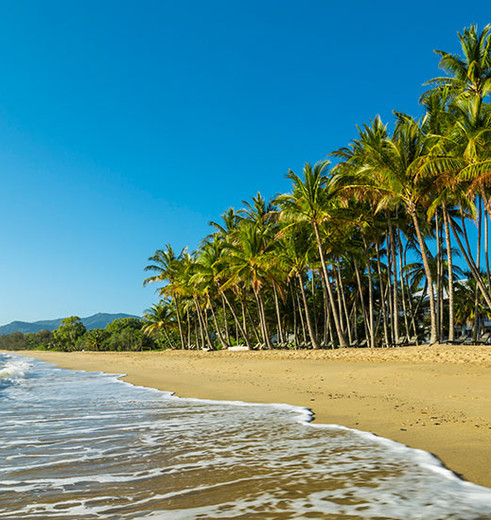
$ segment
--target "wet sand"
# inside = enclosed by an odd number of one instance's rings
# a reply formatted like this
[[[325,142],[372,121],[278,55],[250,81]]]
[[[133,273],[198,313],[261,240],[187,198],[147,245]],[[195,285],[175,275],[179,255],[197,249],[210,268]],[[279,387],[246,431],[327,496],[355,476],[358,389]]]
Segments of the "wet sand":
[[[423,346],[394,349],[348,349],[332,351],[187,352],[178,351],[126,353],[106,352],[27,352],[23,354],[57,364],[65,368],[128,374],[124,379],[134,384],[175,392],[178,396],[266,403],[287,403],[312,408],[317,422],[339,424],[371,432],[435,454],[449,468],[464,478],[481,485],[491,487],[491,346]]]

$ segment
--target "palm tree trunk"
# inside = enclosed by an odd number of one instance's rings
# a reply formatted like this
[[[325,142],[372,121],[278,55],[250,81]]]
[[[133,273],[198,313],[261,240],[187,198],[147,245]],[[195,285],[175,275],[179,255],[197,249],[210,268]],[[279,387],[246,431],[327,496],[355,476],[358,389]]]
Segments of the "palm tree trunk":
[[[223,349],[227,349],[230,345],[226,342],[222,335],[220,328],[219,328],[215,312],[212,304],[209,300],[209,305],[212,315],[215,328],[221,344]]]
[[[409,207],[409,212],[412,218],[414,224],[417,237],[420,247],[426,278],[428,283],[428,287],[430,310],[430,334],[429,345],[437,343],[437,328],[436,313],[434,297],[434,292],[433,281],[430,269],[428,255],[427,256],[426,246],[422,236],[421,231],[415,209]]]
[[[251,345],[247,334],[242,326],[238,317],[237,316],[235,311],[227,297],[225,293],[226,292],[222,292],[223,297],[226,303],[230,310],[235,321],[236,325],[240,332],[248,348],[251,349]]]
[[[320,276],[321,283],[323,296],[323,304],[324,320],[323,341],[323,345],[327,345],[329,340],[330,322],[330,313],[328,297],[327,290],[325,283],[324,277]]]
[[[400,277],[401,283],[401,298],[402,302],[406,335],[407,340],[409,340],[410,336],[407,307],[406,300],[406,287],[403,266],[403,252],[401,236],[400,228],[398,226],[396,233],[398,246],[399,262]]]
[[[348,335],[348,339],[350,344],[352,343],[352,334],[350,320],[345,295],[344,287],[341,274],[338,262],[335,266],[335,270],[338,280],[338,285],[339,289],[340,299],[342,303],[342,308],[344,313]]]
[[[297,326],[297,314],[295,300],[296,300],[293,287],[294,285],[294,279],[289,281],[292,304],[293,314],[293,326],[294,344],[294,348],[297,349],[298,347]]]
[[[477,243],[476,266],[478,271],[480,272],[481,247],[482,229],[482,201],[479,197],[478,210],[478,232]],[[479,314],[479,290],[476,284],[474,306],[474,321],[472,333],[472,338],[474,342],[477,342],[478,336]]]
[[[487,284],[488,290],[491,290],[491,274],[489,258],[488,245],[489,234],[488,225],[488,219],[489,215],[486,208],[484,212],[485,232],[484,242],[485,254],[486,268],[487,280]]]
[[[314,329],[313,328],[311,319],[310,314],[308,308],[307,300],[303,283],[302,277],[300,273],[297,273],[297,275],[301,291],[302,298],[304,306],[305,314],[309,335],[314,349],[319,349],[320,347],[317,340]]]
[[[394,339],[395,343],[398,343],[400,334],[399,331],[399,323],[398,300],[398,283],[397,266],[396,249],[396,245],[394,237],[394,232],[390,216],[388,216],[388,222],[390,241],[390,245],[392,264],[392,270],[394,278],[393,291],[393,313],[394,335]]]
[[[228,345],[230,345],[230,337],[228,323],[225,299],[224,301],[223,295],[221,295],[222,305],[224,320],[225,340]]]
[[[307,336],[305,323],[304,316],[302,312],[302,310],[298,293],[296,293],[296,301],[299,314],[300,318],[301,326],[302,330],[303,342],[304,347],[307,343]]]
[[[192,326],[190,317],[189,308],[188,306],[186,310],[187,330],[187,347],[190,348],[191,344],[191,330]]]
[[[441,313],[440,299],[441,279],[441,266],[440,262],[441,258],[441,246],[439,228],[438,209],[435,214],[435,231],[437,251],[436,261],[437,273],[436,271],[437,277],[436,283],[437,295],[437,306],[436,310],[437,314],[437,329],[438,339],[441,343],[442,338],[441,321],[442,318]]]
[[[487,278],[487,285],[488,291],[491,291],[491,274],[489,258],[488,249],[488,217],[491,218],[491,208],[487,197],[483,186],[481,192],[481,198],[484,204],[484,211],[485,233],[484,243],[485,251],[486,270]]]
[[[488,306],[491,307],[491,297],[488,292],[477,268],[472,257],[468,254],[461,241],[454,223],[450,217],[449,222],[454,235],[456,239],[460,249],[465,259],[467,264],[471,271],[475,279],[476,283],[480,289],[483,296]],[[466,234],[464,231],[464,237]]]
[[[418,329],[416,323],[416,314],[414,310],[413,299],[409,286],[407,279],[407,276],[404,276],[404,282],[407,289],[409,310],[411,319],[411,323],[413,330],[413,334],[417,339],[418,335]],[[407,253],[409,242],[407,242],[404,251],[403,255],[404,261],[404,266],[407,266]]]
[[[212,343],[211,343],[209,327],[208,318],[208,314],[206,308],[202,311],[200,306],[199,305],[199,310],[201,313],[201,317],[203,325],[203,331],[204,329],[206,343],[208,347],[210,350],[214,350],[214,347]]]
[[[162,329],[166,338],[167,341],[172,349],[175,349],[175,346],[171,340],[167,330],[165,326],[163,326]]]
[[[323,251],[322,244],[318,227],[317,223],[314,222],[313,225],[314,229],[321,262],[322,268],[330,302],[330,308],[332,313],[339,342],[341,347],[347,347],[347,342],[341,327],[339,316],[335,307],[334,297],[330,283]]]
[[[181,321],[180,314],[179,304],[177,296],[174,296],[174,300],[178,325],[180,337],[181,345],[182,349],[185,349],[184,335],[183,334],[182,325]]]
[[[271,341],[270,341],[268,329],[266,319],[264,308],[264,303],[262,297],[261,292],[253,289],[257,304],[260,322],[263,338],[264,343],[267,349],[272,349]]]
[[[387,229],[386,240],[386,253],[387,261],[386,265],[387,273],[387,284],[388,294],[387,303],[388,313],[390,324],[390,334],[388,343],[393,345],[396,342],[395,337],[394,311],[393,308],[393,291],[392,268],[392,259],[390,243],[390,235]]]
[[[312,274],[311,282],[312,302],[313,309],[312,307],[314,325],[315,337],[318,338],[318,322],[316,304],[315,278],[315,272],[312,268],[311,272]]]
[[[358,295],[361,303],[362,312],[364,320],[365,338],[368,342],[371,335],[369,320],[364,300],[363,295],[361,280],[358,264],[355,257],[353,260],[354,264],[355,274],[357,282],[358,291]]]
[[[200,334],[203,347],[204,349],[206,345],[204,334],[204,330],[202,321],[202,317],[200,311],[199,304],[196,297],[194,297],[194,301],[197,314],[198,321]]]
[[[447,253],[448,283],[448,296],[449,318],[449,326],[448,341],[451,343],[455,341],[455,325],[454,302],[454,293],[453,270],[453,262],[451,246],[451,241],[448,210],[444,204],[443,209],[443,215]]]
[[[260,319],[258,315],[259,322],[257,326],[255,323],[249,308],[245,300],[241,300],[242,308],[242,315],[246,329],[247,330],[246,314],[249,319],[257,344],[261,343],[261,339],[258,333],[258,328],[262,328],[261,327]]]
[[[198,325],[199,319],[198,321],[197,313],[196,316],[194,320],[194,332],[196,347],[199,350],[201,350],[201,348],[204,348],[204,344],[201,344],[199,340]],[[190,347],[191,349],[191,344]]]
[[[385,346],[388,347],[389,341],[388,327],[386,311],[386,307],[384,295],[385,293],[384,289],[384,285],[381,266],[380,251],[379,245],[377,241],[375,241],[377,260],[377,269],[379,278],[380,300],[380,305],[382,313]]]
[[[369,332],[370,348],[375,348],[375,340],[374,317],[373,278],[370,262],[369,249],[366,240],[364,236],[362,236],[364,249],[367,265],[367,272],[369,284]]]
[[[273,284],[273,290],[275,306],[276,314],[277,318],[278,334],[278,341],[282,346],[284,343],[284,338],[282,325],[280,312],[277,292],[274,282]]]

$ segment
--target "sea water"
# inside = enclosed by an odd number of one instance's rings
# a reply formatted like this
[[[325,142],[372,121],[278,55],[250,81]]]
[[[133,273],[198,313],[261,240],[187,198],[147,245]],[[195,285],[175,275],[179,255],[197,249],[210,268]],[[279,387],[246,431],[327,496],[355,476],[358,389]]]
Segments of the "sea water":
[[[310,518],[315,519],[482,520],[491,518],[491,490],[461,480],[429,454],[368,433],[333,425],[310,424],[311,414],[307,409],[285,405],[263,405],[176,398],[170,393],[134,386],[119,380],[116,375],[65,370],[40,361],[14,355],[0,355],[0,519],[111,519],[279,519]]]

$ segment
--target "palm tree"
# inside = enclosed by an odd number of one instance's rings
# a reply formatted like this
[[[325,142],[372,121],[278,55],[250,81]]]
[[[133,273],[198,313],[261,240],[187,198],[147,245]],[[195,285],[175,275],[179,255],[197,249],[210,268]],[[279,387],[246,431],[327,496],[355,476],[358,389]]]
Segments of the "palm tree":
[[[287,279],[296,278],[299,284],[309,336],[314,349],[320,348],[315,332],[308,306],[306,293],[304,285],[304,279],[309,267],[309,260],[312,253],[312,243],[311,231],[304,226],[297,226],[295,229],[287,228],[279,232],[280,241],[278,245],[278,259],[279,263],[287,272]]]
[[[425,208],[431,183],[428,178],[421,175],[423,160],[428,151],[428,138],[419,124],[409,116],[398,113],[394,135],[390,140],[386,135],[379,118],[374,121],[369,133],[361,131],[361,139],[354,143],[352,156],[346,154],[349,174],[335,180],[336,182],[369,198],[376,194],[377,211],[394,207],[397,203],[402,204],[413,224],[420,249],[427,279],[430,302],[430,316],[431,322],[429,343],[432,344],[437,342],[437,323],[432,274],[430,270],[427,250],[420,223],[420,212]]]
[[[237,229],[234,240],[227,244],[228,249],[227,264],[228,279],[223,285],[222,290],[235,286],[241,282],[251,287],[256,302],[261,333],[263,341],[267,348],[272,348],[271,340],[269,334],[262,291],[265,286],[275,280],[278,275],[274,270],[273,257],[274,243],[265,239],[266,231],[261,229],[253,223],[245,221]]]
[[[435,86],[431,90],[423,95],[423,99],[442,88],[448,88],[453,96],[466,95],[477,96],[482,99],[491,92],[491,25],[487,24],[479,34],[477,24],[464,29],[463,34],[457,33],[461,44],[463,56],[458,55],[439,50],[433,51],[440,56],[439,67],[451,76],[435,78],[426,83]]]
[[[153,304],[152,307],[144,312],[143,319],[144,324],[142,330],[146,335],[151,336],[159,332],[163,332],[167,341],[171,348],[175,349],[175,346],[169,335],[169,330],[175,326],[175,312],[168,301],[162,300],[156,304]]]
[[[331,283],[327,269],[327,265],[324,252],[324,247],[321,237],[321,226],[332,218],[335,206],[336,192],[326,186],[328,182],[327,171],[330,161],[323,161],[315,164],[313,168],[308,162],[303,169],[303,179],[290,170],[287,176],[293,183],[293,189],[291,194],[280,195],[275,199],[281,209],[280,217],[293,225],[297,225],[307,221],[313,228],[318,249],[325,283],[328,292],[331,309],[340,346],[347,347],[346,339],[342,329],[339,314],[335,304]]]
[[[152,271],[158,273],[145,279],[143,285],[145,286],[150,283],[167,281],[169,283],[159,290],[161,296],[164,295],[172,297],[175,305],[180,338],[182,348],[185,349],[185,343],[181,320],[179,304],[179,286],[177,282],[183,268],[182,261],[185,254],[186,248],[183,249],[179,255],[176,255],[170,244],[167,244],[164,249],[157,250],[148,260],[154,263],[145,267],[145,271]]]

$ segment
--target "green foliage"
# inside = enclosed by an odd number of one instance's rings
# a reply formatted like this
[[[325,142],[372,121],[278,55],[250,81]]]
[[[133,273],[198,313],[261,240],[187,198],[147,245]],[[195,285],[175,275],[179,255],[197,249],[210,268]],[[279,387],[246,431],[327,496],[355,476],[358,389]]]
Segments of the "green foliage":
[[[53,333],[48,330],[42,330],[35,333],[30,333],[24,334],[20,332],[15,332],[11,334],[0,336],[0,350],[45,350],[53,347]]]
[[[107,343],[108,350],[125,351],[138,351],[151,349],[154,344],[152,340],[146,336],[142,331],[131,327],[126,327],[116,332],[112,333]]]
[[[100,328],[88,330],[77,342],[77,350],[105,350],[107,342],[110,337],[110,333],[105,330]]]
[[[142,327],[142,321],[138,318],[134,318],[130,317],[128,318],[119,318],[108,324],[106,326],[105,330],[110,334],[119,333],[126,329],[140,330]]]
[[[72,316],[62,320],[60,327],[53,332],[53,334],[55,341],[62,350],[74,350],[76,347],[77,340],[85,334],[86,329],[81,320],[78,316]]]
[[[25,334],[18,332],[0,337],[0,350],[53,350],[72,351],[76,350],[99,351],[111,350],[122,351],[137,351],[158,348],[168,348],[168,344],[164,344],[157,338],[146,336],[141,330],[143,323],[139,318],[119,318],[107,325],[105,329],[100,328],[87,330],[78,316],[72,316],[63,320],[59,328],[52,332],[47,330]]]

